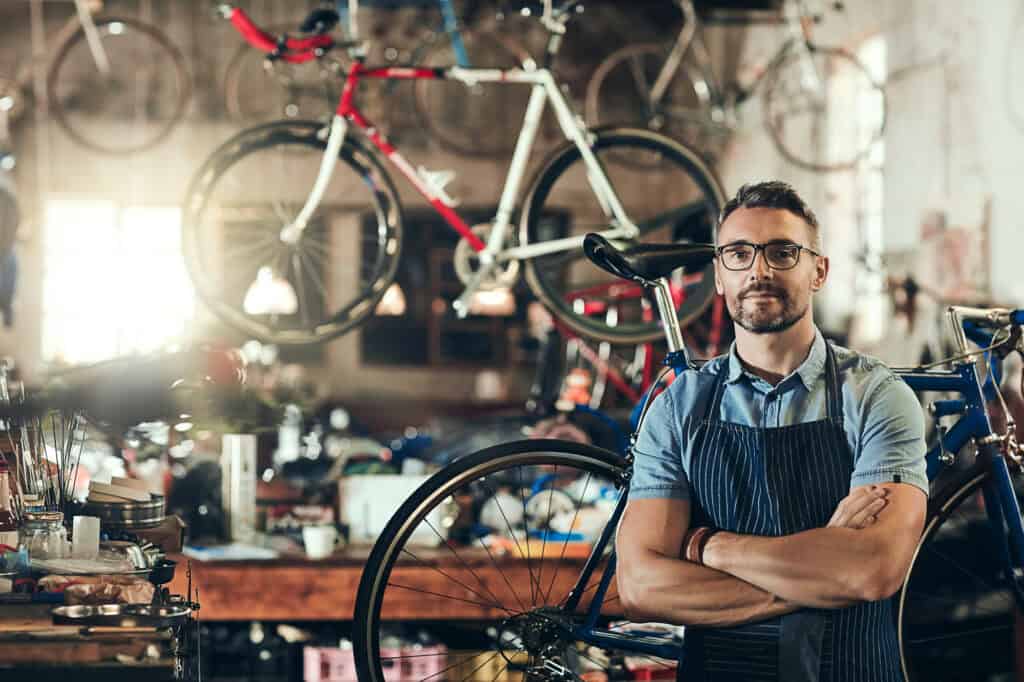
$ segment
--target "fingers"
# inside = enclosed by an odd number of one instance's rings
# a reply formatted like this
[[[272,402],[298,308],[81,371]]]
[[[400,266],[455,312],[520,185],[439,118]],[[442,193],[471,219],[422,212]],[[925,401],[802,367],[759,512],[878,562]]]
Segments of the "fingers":
[[[879,513],[886,505],[888,492],[883,486],[874,485],[861,487],[856,489],[840,502],[828,524],[829,527],[862,528],[873,523]]]

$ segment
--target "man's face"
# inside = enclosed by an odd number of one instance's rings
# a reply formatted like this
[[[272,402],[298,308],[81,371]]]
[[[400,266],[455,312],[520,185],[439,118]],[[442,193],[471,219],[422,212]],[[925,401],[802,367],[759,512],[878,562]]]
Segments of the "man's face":
[[[773,333],[783,331],[791,327],[808,314],[812,293],[820,289],[827,277],[828,259],[801,250],[797,265],[790,270],[776,270],[767,265],[764,250],[758,250],[750,269],[736,271],[727,269],[720,258],[715,261],[716,290],[724,297],[731,316],[742,328],[754,333]],[[786,210],[767,208],[739,208],[732,213],[720,227],[717,241],[720,247],[741,242],[760,244],[784,241],[814,249],[810,227],[798,216]]]

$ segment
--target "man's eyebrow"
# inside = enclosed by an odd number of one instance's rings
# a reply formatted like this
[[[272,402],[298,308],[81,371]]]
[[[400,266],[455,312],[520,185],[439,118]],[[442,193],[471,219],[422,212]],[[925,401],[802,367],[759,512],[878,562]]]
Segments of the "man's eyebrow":
[[[746,240],[734,240],[734,241],[719,245],[720,248],[724,248],[729,246],[744,245],[754,245],[754,243],[750,241]]]

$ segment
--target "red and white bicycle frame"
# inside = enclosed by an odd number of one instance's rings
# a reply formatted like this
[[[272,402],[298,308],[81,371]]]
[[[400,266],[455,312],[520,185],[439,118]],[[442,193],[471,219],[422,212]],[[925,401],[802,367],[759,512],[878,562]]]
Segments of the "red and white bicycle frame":
[[[295,221],[282,229],[281,240],[290,243],[297,243],[322,199],[330,180],[350,126],[356,126],[423,196],[454,230],[458,232],[477,253],[479,266],[469,278],[464,291],[453,304],[459,317],[468,314],[470,300],[481,284],[499,267],[507,263],[582,248],[583,236],[559,239],[507,248],[505,240],[546,104],[550,101],[563,135],[577,147],[586,166],[588,181],[611,227],[600,234],[609,239],[628,239],[637,237],[641,231],[628,217],[606,174],[591,149],[587,131],[581,119],[574,114],[550,71],[527,61],[522,68],[507,70],[452,67],[446,68],[367,67],[358,51],[353,51],[355,58],[347,71],[343,91],[329,126],[327,145],[315,183]],[[531,86],[532,90],[491,229],[485,241],[476,235],[454,209],[456,203],[430,174],[417,172],[375,125],[360,112],[355,102],[358,85],[363,78],[402,80],[456,80],[470,87],[479,83],[502,83]],[[249,43],[286,61],[299,63],[317,58],[335,44],[327,35],[280,41],[258,27],[238,8],[226,7],[222,10]]]

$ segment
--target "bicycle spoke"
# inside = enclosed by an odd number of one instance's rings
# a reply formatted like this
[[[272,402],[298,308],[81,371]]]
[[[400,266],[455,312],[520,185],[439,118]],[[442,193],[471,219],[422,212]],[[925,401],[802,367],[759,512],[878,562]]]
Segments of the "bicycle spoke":
[[[548,504],[542,542],[537,579],[538,585],[542,585],[542,576],[544,557],[551,520],[551,508],[555,486],[551,486],[548,497]],[[557,480],[558,466],[555,464],[554,476],[553,480]],[[546,595],[542,601],[542,605],[546,603]],[[543,596],[543,591],[540,592]]]
[[[549,602],[561,564],[564,559],[568,544],[568,534],[563,541],[561,552],[559,556],[558,563],[545,596],[545,603]],[[592,476],[588,473],[580,499],[584,499]],[[578,504],[572,520],[569,525],[570,529],[575,527],[581,505]]]
[[[483,537],[478,537],[477,540],[482,547],[483,547],[492,563],[498,571],[506,585],[508,586],[511,592],[518,603],[520,608],[520,612],[526,612],[528,610],[510,581],[505,571],[503,571],[491,552],[490,548],[483,541]]]
[[[964,566],[954,558],[932,546],[928,546],[928,551],[932,554],[940,558],[969,578],[977,584],[990,589],[999,589],[999,585],[990,582]]]
[[[501,600],[493,593],[479,576],[463,559],[455,550],[451,543],[438,532],[429,519],[425,519],[425,522],[438,537],[449,551],[471,574],[476,579],[483,589],[487,591],[489,598],[493,599],[497,605]],[[510,611],[501,607],[503,610]],[[477,594],[482,598],[484,596]]]
[[[328,301],[328,296],[327,289],[324,283],[318,268],[315,267],[315,263],[311,264],[306,260],[313,258],[300,249],[297,252],[302,260],[306,265],[309,274],[320,293],[322,301]]]
[[[386,583],[390,586],[422,594],[439,597],[469,604],[489,609],[496,608],[499,610],[508,610],[493,605],[442,593],[432,591],[421,588],[390,582]]]
[[[467,682],[475,676],[477,672],[495,658],[500,655],[500,652],[497,652],[489,658],[476,668],[471,671],[466,676],[462,678],[461,682]]]
[[[535,584],[532,568],[532,564],[530,554],[530,533],[529,522],[527,512],[525,495],[522,480],[522,468],[517,469],[519,477],[519,492],[522,503],[523,519],[525,534],[526,553],[527,566],[531,584],[531,606],[537,607]]]
[[[302,266],[302,260],[297,250],[293,251],[291,260],[293,269],[295,270],[295,290],[299,311],[300,317],[305,327],[310,327],[309,311],[309,307],[306,300],[305,289],[305,285]]]
[[[919,645],[932,642],[936,642],[965,637],[974,636],[996,632],[1004,632],[1012,628],[1009,624],[1006,626],[995,626],[957,632],[952,634],[946,633],[932,636],[916,638],[908,641],[912,644]]]
[[[481,481],[481,485],[488,491],[494,500],[499,512],[504,520],[509,531],[509,535],[512,539],[519,553],[520,560],[528,555],[522,549],[517,537],[514,532],[506,514],[494,490],[489,487],[486,482]],[[532,573],[528,562],[528,570],[531,576],[531,595],[532,593]],[[525,515],[525,505],[524,507],[524,517]]]
[[[424,682],[443,674],[461,665],[467,661],[483,655],[479,653],[461,660],[457,660],[443,669],[421,680],[420,682]],[[493,656],[485,662],[485,664],[494,659],[495,655],[491,655]],[[445,654],[450,656],[450,651]],[[382,658],[381,660],[386,660]]]
[[[492,594],[486,595],[482,594],[462,581],[435,566],[430,565],[411,552],[407,549],[403,547],[402,552],[408,555],[424,567],[429,569],[441,575],[450,581],[462,587],[481,599],[486,600],[491,599],[490,606],[499,610],[504,611],[512,615],[512,611],[500,605],[500,600]],[[470,571],[476,579],[480,582],[482,587],[487,590],[486,586],[475,573],[470,568]],[[461,563],[461,558],[456,555],[460,560]]]

